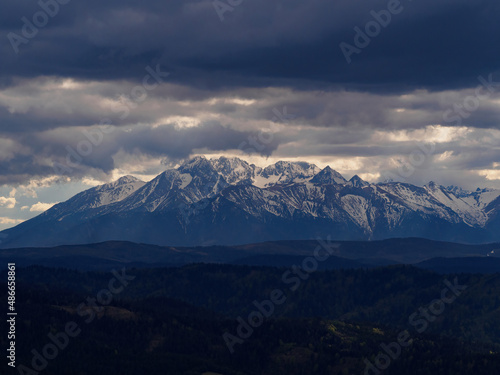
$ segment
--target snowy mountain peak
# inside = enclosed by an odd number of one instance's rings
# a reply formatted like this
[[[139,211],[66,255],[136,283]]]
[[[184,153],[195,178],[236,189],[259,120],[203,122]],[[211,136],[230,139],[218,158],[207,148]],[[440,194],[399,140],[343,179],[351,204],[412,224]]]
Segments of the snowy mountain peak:
[[[184,162],[179,168],[179,170],[183,170],[185,171],[202,168],[213,168],[212,165],[209,160],[208,160],[203,156],[197,156]]]
[[[454,194],[455,196],[460,197],[465,197],[470,195],[471,193],[471,192],[460,187],[452,185],[448,186],[447,185],[446,190],[447,190]]]
[[[215,170],[222,175],[229,184],[251,184],[254,177],[255,177],[256,167],[255,165],[250,165],[245,161],[234,157],[234,158],[221,157],[218,159],[211,159],[210,161]]]
[[[328,166],[322,170],[312,178],[310,182],[312,183],[319,184],[343,184],[347,183],[347,180],[339,173]]]
[[[233,168],[231,169],[237,168],[243,165],[245,166],[249,166],[249,164],[245,161],[241,159],[234,157],[229,158],[223,156],[217,159],[210,159],[210,160],[214,166],[217,165],[223,166],[227,168]]]
[[[145,184],[146,183],[132,176],[128,175],[122,177],[115,181],[95,187],[96,191],[104,191],[113,190],[124,186],[127,185],[141,186]]]
[[[126,175],[118,179],[116,182],[118,182],[118,184],[125,184],[139,182],[144,182],[135,177],[130,175]]]
[[[113,182],[91,188],[76,195],[67,201],[56,205],[41,215],[51,216],[59,221],[66,217],[83,212],[104,207],[122,201],[143,187],[146,183],[132,176],[125,176]]]
[[[433,181],[429,181],[425,186],[424,184],[424,188],[426,188],[430,190],[445,190],[447,189]]]
[[[305,162],[296,162],[282,161],[278,161],[278,162],[265,168],[264,169],[262,175],[279,175],[281,174],[296,175],[303,174],[301,175],[313,176],[319,171],[318,167],[312,164]]]
[[[357,187],[362,187],[369,186],[370,184],[362,179],[357,175],[355,175],[350,179],[348,183],[350,186]]]
[[[316,166],[305,162],[300,162],[278,161],[278,162],[265,168],[260,171],[256,171],[253,183],[256,186],[263,188],[281,184],[302,183],[308,181],[321,170]]]

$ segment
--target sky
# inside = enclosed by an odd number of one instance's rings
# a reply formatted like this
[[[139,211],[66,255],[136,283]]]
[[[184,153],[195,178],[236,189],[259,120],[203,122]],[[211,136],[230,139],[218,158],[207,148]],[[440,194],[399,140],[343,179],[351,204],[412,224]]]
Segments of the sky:
[[[235,156],[264,167],[279,160],[306,161],[322,167],[329,165],[348,178],[356,174],[373,183],[390,179],[421,185],[434,181],[445,186],[456,185],[471,190],[482,188],[500,188],[500,2],[493,0],[407,0],[403,1],[313,0],[149,0],[139,1],[121,0],[44,0],[4,2],[0,16],[0,230],[16,225],[83,190],[131,174],[145,181],[193,156]]]

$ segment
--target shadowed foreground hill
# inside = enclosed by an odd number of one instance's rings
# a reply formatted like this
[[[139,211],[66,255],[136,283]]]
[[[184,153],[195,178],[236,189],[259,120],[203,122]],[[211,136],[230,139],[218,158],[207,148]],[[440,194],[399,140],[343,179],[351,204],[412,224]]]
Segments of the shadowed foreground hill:
[[[469,245],[414,238],[402,238],[379,241],[319,241],[315,240],[301,241],[279,241],[249,244],[237,246],[178,247],[170,246],[160,246],[119,241],[82,245],[71,245],[47,248],[40,247],[34,248],[4,249],[0,250],[0,258],[8,262],[16,261],[19,266],[40,265],[73,268],[85,270],[100,269],[110,269],[123,266],[132,267],[147,267],[180,266],[192,263],[233,263],[238,264],[288,267],[294,264],[300,264],[304,258],[314,255],[315,249],[319,246],[331,246],[329,259],[319,262],[318,269],[365,268],[394,264],[417,264],[422,267],[447,272],[500,272],[499,262],[500,244]],[[442,258],[429,262],[418,264],[434,258]],[[475,264],[475,269],[468,266],[469,262]],[[447,258],[464,258],[454,260]]]
[[[404,321],[410,313],[440,294],[442,277],[431,273],[406,267],[372,270],[318,272],[292,295],[280,311],[254,330],[253,334],[230,355],[222,336],[226,332],[235,333],[238,324],[234,318],[239,314],[248,315],[253,300],[267,298],[270,288],[280,287],[281,269],[211,265],[196,265],[177,269],[128,270],[135,278],[109,305],[100,308],[89,323],[78,312],[78,306],[107,286],[110,278],[110,273],[90,273],[35,267],[18,270],[18,311],[23,313],[18,322],[17,341],[18,364],[30,366],[32,349],[40,351],[49,341],[47,334],[62,332],[67,322],[75,321],[82,330],[55,359],[49,361],[45,373],[53,375],[136,374],[141,373],[187,375],[217,374],[230,375],[301,375],[362,374],[366,366],[364,358],[374,362],[381,349],[381,344],[394,342],[403,328],[411,332],[412,344],[404,349],[384,373],[391,375],[443,374],[448,375],[492,375],[500,367],[500,356],[492,344],[468,343],[469,321],[474,321],[474,329],[497,326],[498,300],[482,307],[478,302],[489,296],[499,296],[500,280],[479,276],[461,276],[461,281],[471,285],[470,293],[464,293],[435,324],[435,328],[421,334],[414,333]],[[441,332],[462,332],[460,337],[442,337],[435,334]],[[489,332],[493,341],[499,342],[500,334],[498,330]],[[328,319],[349,312],[350,319]],[[387,321],[383,325],[369,320]],[[5,287],[0,298],[6,298]],[[6,345],[3,334],[0,343]]]

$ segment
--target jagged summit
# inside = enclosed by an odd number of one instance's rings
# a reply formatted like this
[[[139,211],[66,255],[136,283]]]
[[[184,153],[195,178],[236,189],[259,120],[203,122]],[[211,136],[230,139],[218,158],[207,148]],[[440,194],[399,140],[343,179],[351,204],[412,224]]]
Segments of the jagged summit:
[[[278,162],[263,169],[260,176],[271,181],[265,186],[269,186],[275,184],[286,184],[304,182],[315,176],[320,170],[317,166],[304,162],[300,162],[278,161]]]
[[[354,187],[358,187],[360,188],[365,187],[370,185],[370,184],[362,179],[357,175],[354,175],[348,182],[348,184]]]
[[[322,170],[316,175],[311,179],[311,183],[322,184],[345,184],[347,181],[342,175],[328,166]]]
[[[451,192],[458,196],[465,196],[470,194],[471,192],[460,187],[452,185],[448,186],[447,185],[446,189]]]
[[[135,177],[130,175],[127,175],[120,178],[115,182],[118,182],[120,184],[124,184],[138,182],[144,182],[139,179]]]
[[[210,162],[217,172],[224,176],[227,182],[231,184],[250,184],[255,176],[255,173],[260,171],[260,168],[258,168],[254,165],[250,165],[245,161],[235,157],[231,158],[221,157],[217,159],[211,159]]]
[[[198,169],[198,170],[206,168],[213,168],[211,161],[210,161],[203,156],[197,156],[184,162],[178,169],[180,171],[187,171],[194,170]]]

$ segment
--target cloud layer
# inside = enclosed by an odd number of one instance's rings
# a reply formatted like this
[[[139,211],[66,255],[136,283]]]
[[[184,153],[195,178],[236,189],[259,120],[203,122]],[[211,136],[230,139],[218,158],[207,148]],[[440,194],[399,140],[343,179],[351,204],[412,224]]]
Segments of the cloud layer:
[[[244,1],[225,14],[222,23],[211,0],[133,1],[114,0],[106,1],[66,2],[55,12],[54,0],[41,1],[53,4],[53,14],[31,39],[23,35],[23,18],[36,24],[35,15],[44,9],[36,2],[11,2],[5,4],[0,20],[2,38],[0,44],[0,71],[6,85],[13,76],[34,77],[41,75],[53,75],[83,79],[98,79],[107,78],[138,79],[144,67],[153,61],[161,63],[175,73],[173,81],[192,86],[216,88],[248,86],[261,87],[282,82],[297,88],[320,84],[370,88],[377,90],[406,90],[410,88],[458,88],[472,85],[477,75],[489,73],[498,69],[499,52],[497,48],[500,36],[498,20],[500,4],[493,0],[401,1],[398,8],[402,12],[392,15],[390,20],[360,53],[352,56],[352,63],[348,65],[339,45],[343,42],[354,45],[355,26],[366,32],[366,25],[375,18],[371,13],[387,10],[388,0],[361,1],[344,0],[334,1],[264,0]],[[11,32],[28,40],[27,44],[18,44],[18,55],[7,37]]]

